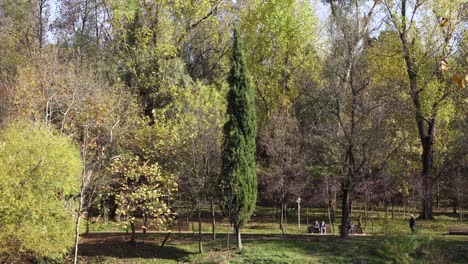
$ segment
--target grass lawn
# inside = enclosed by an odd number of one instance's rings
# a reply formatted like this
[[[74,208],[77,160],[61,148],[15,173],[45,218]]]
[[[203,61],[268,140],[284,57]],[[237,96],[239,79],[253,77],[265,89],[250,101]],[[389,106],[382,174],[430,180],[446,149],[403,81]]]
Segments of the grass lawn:
[[[240,253],[235,250],[235,236],[231,235],[231,249],[227,251],[226,234],[230,229],[228,224],[222,221],[217,222],[217,241],[212,241],[210,236],[211,226],[208,211],[203,222],[204,242],[204,254],[198,254],[197,235],[192,233],[191,222],[188,232],[173,231],[164,248],[159,247],[165,235],[164,233],[153,233],[143,234],[138,230],[136,245],[128,245],[129,235],[124,232],[123,224],[110,221],[90,224],[90,231],[112,231],[116,233],[93,233],[82,238],[80,251],[81,263],[302,263],[468,263],[468,236],[446,236],[448,226],[457,225],[468,225],[467,221],[460,222],[455,215],[439,212],[433,221],[417,221],[417,236],[409,235],[408,215],[400,211],[394,213],[393,219],[382,211],[370,213],[365,231],[367,236],[353,236],[346,240],[330,235],[306,235],[307,217],[310,224],[316,220],[326,220],[326,215],[323,209],[311,209],[300,212],[303,217],[300,235],[297,228],[297,216],[293,210],[290,215],[286,235],[283,235],[273,217],[273,212],[271,208],[259,207],[249,223],[242,231],[243,235],[244,250]],[[357,216],[364,213],[354,209],[352,219],[357,224]],[[336,219],[335,229],[337,233],[340,219]]]
[[[229,252],[226,247],[226,235],[218,235],[218,240],[212,242],[207,234],[204,238],[205,254],[197,254],[198,248],[196,238],[190,234],[173,234],[164,248],[160,248],[160,243],[164,238],[165,234],[139,234],[137,238],[139,243],[133,246],[127,243],[128,236],[124,234],[92,234],[83,239],[80,250],[81,262],[90,263],[231,263],[468,263],[468,236],[438,236],[434,237],[422,236],[395,236],[391,237],[375,236],[356,236],[345,240],[331,236],[309,235],[261,235],[247,234],[243,237],[245,249],[240,254],[234,250],[235,240],[231,241],[232,248]]]

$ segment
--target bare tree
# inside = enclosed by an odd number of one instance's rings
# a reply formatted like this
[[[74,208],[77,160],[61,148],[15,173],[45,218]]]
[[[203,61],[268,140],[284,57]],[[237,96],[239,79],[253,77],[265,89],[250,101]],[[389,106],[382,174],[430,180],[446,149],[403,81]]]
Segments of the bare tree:
[[[352,194],[355,181],[361,177],[369,161],[369,144],[372,138],[372,134],[367,132],[368,128],[366,124],[367,116],[372,113],[373,107],[369,105],[366,96],[370,87],[370,81],[369,76],[366,72],[365,52],[372,29],[371,24],[378,1],[376,1],[368,8],[361,6],[361,1],[329,1],[331,12],[330,36],[332,43],[331,52],[335,53],[328,61],[325,71],[332,94],[330,98],[330,110],[336,121],[332,142],[336,142],[340,155],[338,174],[341,179],[342,213],[342,219],[340,231],[340,236],[344,238],[348,236],[347,225],[349,221]]]
[[[307,186],[307,179],[304,169],[304,158],[302,152],[302,136],[300,131],[298,122],[291,110],[283,109],[283,111],[271,116],[268,123],[260,132],[260,138],[258,146],[260,159],[262,167],[261,173],[259,173],[259,186],[261,194],[264,198],[280,206],[281,210],[280,221],[280,228],[284,234],[286,230],[285,224],[287,213],[287,206],[295,201],[298,197],[302,196],[303,192]]]

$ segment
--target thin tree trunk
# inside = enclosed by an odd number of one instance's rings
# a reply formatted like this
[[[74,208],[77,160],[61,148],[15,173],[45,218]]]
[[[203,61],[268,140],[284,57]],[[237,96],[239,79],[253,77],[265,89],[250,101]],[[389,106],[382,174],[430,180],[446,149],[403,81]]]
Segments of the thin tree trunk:
[[[202,236],[202,227],[201,214],[201,210],[202,209],[198,208],[198,231],[199,235],[198,239],[199,253],[203,253]]]
[[[284,215],[284,222],[283,226],[284,228],[284,232],[287,232],[287,228],[288,220],[287,215],[288,217],[287,211],[288,209],[286,203],[284,206],[284,211],[283,209]]]
[[[333,223],[335,220],[335,216],[336,198],[336,192],[333,192],[329,187],[329,178],[327,177],[326,187],[327,189],[327,195],[328,205],[330,212],[330,216]]]
[[[84,194],[87,180],[86,179],[88,175],[87,174],[87,159],[86,161],[88,138],[88,132],[89,131],[85,130],[83,145],[81,152],[81,153],[83,157],[83,167],[81,175],[81,183],[79,197],[79,202],[77,214],[77,218],[75,224],[75,241],[74,264],[78,263],[78,257],[79,237],[79,229],[81,216],[81,212],[83,207],[84,199]]]
[[[232,224],[231,224],[229,229],[227,233],[227,246],[229,252],[230,249],[230,234],[232,230]]]
[[[89,215],[87,215],[86,220],[86,226],[85,235],[88,235],[89,233],[90,224],[89,221]]]
[[[74,260],[74,264],[78,263],[78,256],[79,236],[79,230],[81,215],[81,211],[83,206],[83,202],[84,184],[84,176],[82,176],[82,182],[81,186],[79,203],[78,207],[77,216],[75,223],[75,245]],[[84,171],[83,174],[85,173]]]
[[[171,234],[171,232],[170,230],[167,234],[160,247],[162,247],[160,248],[164,247],[165,244],[169,238]]]
[[[142,227],[143,231],[143,234],[146,234],[147,230],[148,214],[147,216],[146,212],[142,215],[144,216],[143,229]]]
[[[284,209],[284,205],[282,203],[281,208],[280,223],[280,228],[284,236],[285,231],[284,228],[284,221],[283,223],[284,219],[283,220],[284,216],[284,212],[283,214]]]
[[[331,208],[328,206],[327,205],[328,213],[329,223],[331,228],[332,234],[333,236],[334,234],[334,227],[331,216]],[[321,227],[320,228],[321,230]]]
[[[240,228],[239,226],[236,226],[237,243],[237,247],[239,251],[242,251],[243,248],[242,245],[241,235]]]
[[[211,204],[212,220],[212,240],[216,240],[216,224],[215,213],[214,206],[214,202],[212,199]]]
[[[136,236],[135,225],[134,220],[131,220],[130,224],[131,226],[131,237],[130,244],[135,244],[136,242]]]
[[[368,201],[366,201],[364,209],[365,211],[365,219],[364,228],[367,229],[368,217],[367,202]]]
[[[274,204],[273,219],[273,223],[277,222],[276,221],[276,217],[277,211],[276,204]]]

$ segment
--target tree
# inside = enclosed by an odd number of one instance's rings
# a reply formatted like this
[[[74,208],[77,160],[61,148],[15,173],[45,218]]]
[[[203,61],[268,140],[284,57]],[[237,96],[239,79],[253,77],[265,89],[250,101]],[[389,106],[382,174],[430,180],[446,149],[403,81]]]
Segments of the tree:
[[[281,110],[283,100],[293,103],[300,97],[301,86],[310,85],[310,81],[316,73],[317,64],[316,43],[316,20],[309,1],[303,0],[277,0],[265,1],[253,0],[251,1],[237,1],[240,6],[239,16],[243,22],[240,26],[244,35],[245,47],[248,65],[256,91],[257,120],[260,129],[268,120],[269,116]]]
[[[178,159],[180,173],[179,184],[181,191],[181,196],[191,203],[193,210],[198,214],[199,230],[199,253],[202,253],[201,212],[207,202],[211,202],[213,222],[212,226],[213,230],[213,240],[215,237],[214,201],[219,196],[219,192],[215,184],[219,175],[221,166],[222,136],[222,127],[224,120],[223,108],[225,108],[224,99],[221,93],[213,86],[206,86],[197,81],[194,87],[186,92],[181,105],[184,125],[186,134],[182,137],[186,139],[179,152]]]
[[[16,77],[16,83],[11,98],[12,104],[12,114],[26,119],[30,118],[47,126],[53,127],[71,138],[81,146],[83,166],[81,191],[78,197],[79,203],[76,222],[76,240],[75,255],[78,254],[79,225],[82,215],[92,216],[86,213],[92,206],[96,206],[97,198],[107,184],[109,179],[105,172],[110,163],[112,156],[120,154],[119,148],[127,133],[129,126],[133,126],[134,119],[129,116],[136,116],[136,101],[127,99],[130,95],[118,84],[112,86],[97,77],[88,66],[73,59],[69,60],[57,58],[60,48],[47,48],[38,56],[31,58],[29,65],[21,68]]]
[[[165,172],[156,164],[150,164],[146,161],[142,161],[138,156],[125,155],[115,159],[110,169],[114,179],[114,192],[116,199],[116,203],[119,207],[120,212],[127,216],[131,229],[131,238],[130,243],[135,243],[135,219],[134,214],[141,212],[144,216],[154,220],[153,225],[160,226],[168,222],[172,216],[172,212],[167,202],[167,198],[177,190],[177,186],[174,176]]]
[[[220,178],[220,186],[222,190],[221,206],[225,215],[236,230],[238,249],[242,251],[242,245],[240,229],[249,219],[255,208],[257,193],[257,184],[255,154],[256,120],[254,91],[250,81],[243,51],[243,46],[237,24],[234,29],[234,44],[231,69],[228,80],[230,87],[227,97],[227,120],[224,126],[224,148],[222,158],[222,170]]]
[[[122,7],[115,6],[113,24],[115,29],[116,41],[120,62],[118,66],[121,79],[132,92],[138,95],[145,115],[150,117],[150,124],[154,123],[153,110],[164,108],[174,102],[178,88],[185,88],[191,79],[186,70],[182,55],[184,50],[188,45],[182,45],[187,36],[198,27],[202,25],[215,14],[222,1],[218,0],[214,1],[204,0],[196,5],[189,1],[182,0],[170,1],[147,1],[138,0],[134,1],[123,1]],[[202,8],[200,10],[194,7]]]
[[[329,83],[331,94],[331,108],[332,120],[337,123],[332,123],[333,131],[331,143],[336,141],[340,164],[338,170],[338,174],[340,178],[342,202],[342,211],[340,237],[348,238],[348,228],[353,190],[355,184],[362,176],[369,163],[368,155],[371,140],[377,137],[373,132],[369,133],[371,125],[368,121],[374,108],[380,104],[379,100],[367,100],[373,94],[369,92],[370,86],[370,76],[366,73],[367,68],[365,54],[370,34],[374,29],[370,26],[378,1],[374,1],[369,10],[362,12],[360,2],[356,1],[343,2],[337,1],[329,1],[331,12],[331,19],[330,32],[332,39],[332,54],[328,59],[324,71]]]
[[[13,257],[28,256],[38,259],[60,259],[73,247],[74,231],[73,202],[72,198],[79,190],[79,181],[81,170],[80,153],[68,138],[37,124],[18,122],[9,125],[0,131],[0,188],[2,195],[0,202],[0,211],[2,216],[0,220],[0,253],[4,253]],[[13,258],[10,262],[16,262]]]
[[[454,52],[453,39],[463,27],[461,21],[463,9],[462,1],[448,1],[444,0],[422,1],[418,0],[414,1],[403,0],[399,1],[391,1],[387,0],[382,2],[386,10],[389,26],[398,33],[400,43],[400,53],[404,59],[404,66],[408,82],[407,93],[411,99],[420,143],[422,149],[421,158],[422,196],[420,218],[425,219],[433,219],[434,156],[436,144],[436,128],[438,124],[452,107],[450,100],[455,90],[455,85],[451,83],[450,76],[444,75],[444,69],[438,65],[443,61],[448,61],[450,55]],[[420,24],[420,20],[426,23]]]
[[[288,204],[294,203],[297,197],[303,197],[303,192],[308,185],[306,176],[304,170],[305,166],[302,148],[302,140],[298,121],[290,109],[284,107],[282,112],[272,115],[266,125],[259,133],[260,137],[258,145],[259,152],[258,156],[262,166],[259,175],[259,188],[260,192],[264,198],[277,204],[281,207],[280,224],[280,229],[285,233],[285,228],[284,221]]]

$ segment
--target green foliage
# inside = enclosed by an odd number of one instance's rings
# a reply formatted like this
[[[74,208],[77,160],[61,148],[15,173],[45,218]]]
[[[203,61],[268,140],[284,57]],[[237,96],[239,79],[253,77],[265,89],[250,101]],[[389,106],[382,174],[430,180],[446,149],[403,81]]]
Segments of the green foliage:
[[[390,238],[384,240],[381,246],[377,251],[378,255],[394,263],[405,264],[414,263],[414,259],[413,256],[425,241],[418,240],[415,236],[402,236],[398,237]]]
[[[0,132],[0,191],[2,195],[0,202],[0,253],[13,254],[19,255],[24,254],[39,258],[48,258],[57,259],[63,256],[73,246],[74,230],[73,212],[71,207],[72,201],[68,198],[78,192],[81,167],[79,152],[66,137],[57,135],[46,128],[21,122],[16,124],[11,124]]]
[[[257,193],[257,182],[255,156],[256,118],[253,88],[251,84],[243,51],[243,46],[237,26],[234,30],[234,47],[232,61],[232,66],[229,78],[230,89],[227,96],[227,121],[224,127],[224,147],[222,168],[220,185],[222,189],[221,205],[225,215],[229,220],[233,224],[237,227],[242,225],[249,219],[255,208]]]
[[[179,165],[177,169],[180,175],[179,180],[183,198],[187,198],[195,208],[200,208],[207,200],[215,197],[219,194],[219,190],[216,179],[220,172],[221,162],[222,140],[222,128],[224,123],[225,105],[224,88],[221,92],[214,86],[203,85],[201,82],[196,82],[193,87],[183,92],[180,102],[176,102],[180,110],[181,125],[185,128],[181,130],[182,134],[183,142],[178,150],[177,160]]]
[[[177,190],[177,185],[175,181],[174,176],[163,171],[158,164],[151,164],[141,160],[136,156],[123,156],[114,160],[111,167],[111,172],[114,179],[113,185],[115,185],[114,191],[115,201],[118,206],[119,213],[130,216],[129,220],[133,221],[132,214],[136,212],[142,212],[154,220],[153,224],[157,226],[165,223],[171,219],[172,211],[168,206],[167,199],[171,195]]]
[[[247,64],[256,88],[256,100],[258,111],[258,120],[261,127],[269,118],[285,104],[291,104],[301,96],[301,89],[304,82],[309,83],[316,79],[318,70],[316,48],[316,19],[309,1],[299,0],[279,0],[265,1],[253,0],[240,14],[242,23],[241,28],[244,35]]]

